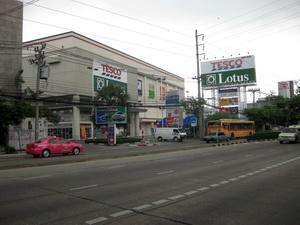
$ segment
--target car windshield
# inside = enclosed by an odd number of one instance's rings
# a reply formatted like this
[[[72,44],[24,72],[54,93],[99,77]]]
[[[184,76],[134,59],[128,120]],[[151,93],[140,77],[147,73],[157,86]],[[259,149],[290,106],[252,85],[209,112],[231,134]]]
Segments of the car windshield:
[[[40,139],[34,142],[35,143],[40,143],[46,140],[48,138],[43,138],[41,139]]]
[[[297,131],[297,129],[295,128],[285,128],[281,131],[284,133],[296,133]]]
[[[216,132],[212,132],[207,135],[209,136],[216,136]]]

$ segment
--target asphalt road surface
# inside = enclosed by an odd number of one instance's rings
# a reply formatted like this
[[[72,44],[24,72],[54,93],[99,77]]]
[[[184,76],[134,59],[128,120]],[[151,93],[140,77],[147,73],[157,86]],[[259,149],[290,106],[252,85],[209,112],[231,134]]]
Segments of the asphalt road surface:
[[[95,224],[128,225],[173,225],[180,224],[207,225],[212,224],[221,225],[258,225],[262,224],[275,225],[295,225],[300,224],[300,144],[290,144],[280,145],[276,142],[260,142],[216,147],[198,148],[192,150],[171,152],[115,159],[98,160],[68,164],[5,170],[0,170],[0,224],[11,225],[89,225]]]

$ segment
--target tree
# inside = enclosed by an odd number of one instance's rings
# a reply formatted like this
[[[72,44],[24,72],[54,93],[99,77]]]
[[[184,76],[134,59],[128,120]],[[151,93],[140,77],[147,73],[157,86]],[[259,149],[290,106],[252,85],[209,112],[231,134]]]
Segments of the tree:
[[[16,125],[20,124],[25,117],[31,116],[33,115],[33,111],[32,107],[28,103],[21,100],[3,99],[1,99],[0,102],[0,145],[5,146],[7,145],[8,141],[8,129],[9,125]]]
[[[204,104],[206,103],[204,99],[200,98],[200,99],[192,97],[190,97],[185,100],[182,101],[181,104],[183,106],[186,113],[186,114],[190,114],[199,115]]]
[[[208,120],[212,120],[225,119],[237,119],[238,117],[238,115],[237,114],[225,113],[217,113],[213,114],[207,116]]]
[[[114,85],[109,85],[107,86],[102,88],[101,90],[97,91],[97,100],[101,102],[102,104],[110,106],[125,106],[129,98],[127,94],[121,87]]]
[[[198,136],[201,138],[203,138],[205,131],[204,132],[204,127],[205,127],[203,119],[204,115],[204,104],[206,104],[206,102],[204,99],[200,98],[200,99],[192,97],[190,97],[185,100],[181,101],[181,104],[184,108],[186,113],[189,114],[194,114],[198,119],[198,128],[197,130],[199,131]]]
[[[269,99],[268,105],[266,105],[261,108],[257,108],[245,109],[244,113],[250,120],[254,120],[258,129],[263,129],[268,125],[275,126],[273,125],[280,126],[287,126],[292,124],[296,124],[300,119],[300,94],[290,99],[284,98],[280,96],[273,96],[272,99]]]

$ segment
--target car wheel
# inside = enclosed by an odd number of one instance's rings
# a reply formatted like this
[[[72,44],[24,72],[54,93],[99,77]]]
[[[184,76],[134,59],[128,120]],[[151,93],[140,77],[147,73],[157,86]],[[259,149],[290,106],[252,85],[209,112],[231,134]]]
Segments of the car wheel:
[[[44,149],[46,150],[43,150],[42,155],[42,157],[47,158],[50,156],[50,151],[48,149]]]
[[[283,141],[279,141],[280,144],[283,144]]]
[[[206,143],[209,143],[211,141],[207,140],[206,139]]]
[[[174,137],[173,140],[174,142],[178,142],[178,137]]]
[[[158,137],[157,140],[161,142],[163,141],[162,137]]]
[[[73,149],[73,155],[79,155],[80,151],[80,149],[76,147],[76,148]]]

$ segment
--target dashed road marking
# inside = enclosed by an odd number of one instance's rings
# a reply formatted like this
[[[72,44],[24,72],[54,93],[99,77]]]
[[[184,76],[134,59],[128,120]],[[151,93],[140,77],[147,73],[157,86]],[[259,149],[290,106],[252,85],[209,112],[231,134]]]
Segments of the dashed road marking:
[[[125,167],[125,165],[113,165],[115,166],[107,167],[107,169],[116,169]]]
[[[221,160],[213,162],[213,164],[219,164],[223,162],[224,162],[224,160]]]
[[[226,184],[230,182],[226,180],[225,180],[220,182],[218,183],[223,185],[224,184]]]
[[[29,177],[22,179],[25,181],[39,179],[51,177],[53,175],[40,175],[42,176],[37,176]]]
[[[194,190],[193,191],[185,192],[184,195],[192,195],[198,193],[198,191]]]
[[[164,199],[159,200],[154,202],[152,202],[152,204],[157,205],[165,203],[169,201],[170,200]]]
[[[125,210],[111,214],[110,215],[110,216],[116,218],[114,217],[118,217],[132,213],[134,212],[131,210]]]
[[[93,188],[98,186],[98,184],[94,184],[92,185],[83,186],[79,187],[71,188],[68,190],[73,191],[86,189]]]
[[[99,217],[85,222],[87,224],[92,225],[96,223],[102,222],[108,219],[105,217]]]
[[[240,179],[260,173],[264,171],[268,171],[270,169],[275,168],[300,159],[300,157],[298,157],[286,161],[269,166],[255,171],[225,180],[221,181],[218,183],[212,184],[208,186],[199,188],[198,189],[189,191],[182,194],[178,194],[167,198],[168,199],[161,199],[156,201],[151,204],[146,204],[142,205],[132,208],[132,210],[126,210],[120,211],[109,215],[109,216],[114,218],[133,213],[135,212],[133,210],[141,210],[149,208],[155,205],[158,205],[163,204],[170,201],[178,199],[183,198],[186,196],[192,195],[203,191],[209,190],[212,188],[217,187],[221,185],[229,183],[233,181],[236,181]],[[91,225],[105,221],[109,219],[105,217],[99,217],[92,220],[87,221],[84,223]],[[82,186],[83,187],[72,188],[69,190],[78,190],[95,187],[99,185],[95,184],[94,185]],[[159,174],[157,175],[167,174],[175,172],[174,170],[170,170],[168,171],[164,171],[156,174]],[[34,179],[43,178],[46,176],[38,176],[40,177],[36,177],[24,178],[25,179]],[[221,161],[217,161],[214,163],[218,163]]]
[[[170,171],[166,171],[158,172],[157,175],[161,175],[170,174],[175,172],[175,170],[168,170]]]
[[[151,204],[143,204],[145,205],[141,205],[133,208],[135,210],[142,210],[148,208],[152,206]]]
[[[236,178],[232,178],[228,179],[231,181],[235,181],[239,179],[235,177]]]
[[[185,196],[180,194],[178,195],[172,196],[167,199],[174,200],[184,197]]]
[[[203,191],[211,189],[208,187],[203,187],[196,189],[199,191]]]

